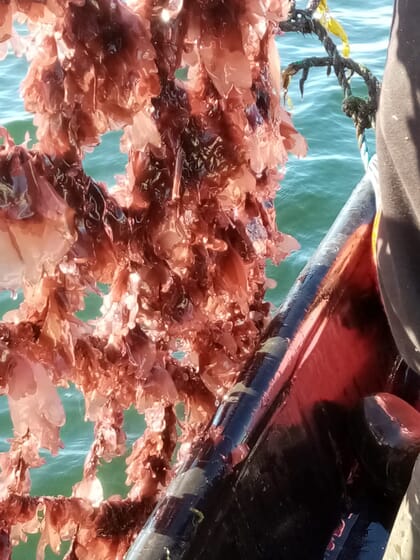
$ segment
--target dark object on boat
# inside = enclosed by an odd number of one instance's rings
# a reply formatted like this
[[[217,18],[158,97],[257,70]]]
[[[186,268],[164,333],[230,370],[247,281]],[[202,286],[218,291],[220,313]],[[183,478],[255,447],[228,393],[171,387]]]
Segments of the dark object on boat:
[[[371,250],[371,230],[375,211],[374,196],[368,179],[364,178],[355,190],[328,234],[292,289],[279,314],[273,319],[259,350],[218,409],[210,426],[169,488],[127,555],[127,560],[202,560],[206,559],[253,560],[322,560],[335,530],[351,512],[368,527],[381,530],[386,535],[393,521],[403,490],[389,497],[375,487],[371,489],[351,438],[352,416],[364,397],[379,391],[391,391],[400,372],[398,355],[380,302]]]
[[[366,502],[358,513],[352,512],[348,513],[340,522],[333,534],[324,556],[324,560],[377,560],[382,559],[386,546],[388,540],[389,534],[384,526],[383,522],[378,521],[377,515],[372,514],[372,509]]]
[[[391,494],[399,496],[405,491],[409,483],[416,458],[420,451],[420,413],[404,401],[394,395],[384,393],[365,397],[352,418],[352,425],[353,441],[357,456],[365,470],[369,474],[373,484]]]

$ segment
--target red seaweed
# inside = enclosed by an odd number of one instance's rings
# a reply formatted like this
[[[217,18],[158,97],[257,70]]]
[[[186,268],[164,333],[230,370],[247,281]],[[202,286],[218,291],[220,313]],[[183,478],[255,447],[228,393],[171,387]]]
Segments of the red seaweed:
[[[62,539],[72,541],[66,559],[121,558],[172,476],[172,462],[177,441],[181,443],[180,459],[187,454],[193,439],[200,436],[213,411],[257,346],[270,312],[265,296],[265,262],[268,257],[277,263],[298,246],[292,238],[277,231],[273,202],[288,151],[303,156],[306,146],[281,103],[281,76],[275,38],[276,23],[288,16],[288,0],[135,0],[126,4],[118,0],[50,0],[43,2],[11,0],[0,5],[0,43],[13,37],[13,17],[25,17],[33,37],[32,58],[22,89],[26,108],[34,114],[38,143],[31,149],[14,143],[7,131],[1,128],[0,163],[0,289],[23,290],[24,300],[17,310],[8,313],[0,325],[0,391],[8,397],[14,432],[9,451],[0,455],[0,558],[10,558],[11,548],[31,532],[41,531],[37,558],[42,558],[46,545],[58,553]],[[94,440],[85,461],[83,479],[73,487],[73,497],[30,497],[30,469],[41,466],[40,447],[57,454],[62,446],[59,432],[66,419],[56,388],[72,383],[84,394],[87,420],[94,422]],[[133,406],[146,418],[147,429],[134,444],[126,463],[129,497],[104,500],[97,465],[126,453],[123,411]],[[127,171],[113,191],[87,175],[83,168],[83,155],[100,143],[101,135],[113,129],[123,130],[121,147],[128,155]],[[85,324],[75,314],[84,308],[84,297],[92,291],[103,296],[100,317]],[[174,407],[183,402],[186,418],[178,421]],[[97,283],[108,284],[107,294],[100,294]],[[232,461],[239,462],[247,451],[240,449]]]

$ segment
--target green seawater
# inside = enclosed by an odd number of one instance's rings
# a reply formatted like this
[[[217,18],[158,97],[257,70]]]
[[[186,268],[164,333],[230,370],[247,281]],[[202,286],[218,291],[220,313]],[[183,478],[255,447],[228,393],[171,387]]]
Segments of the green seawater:
[[[352,123],[341,111],[342,94],[333,74],[327,77],[324,69],[312,69],[306,83],[304,98],[300,96],[298,85],[299,77],[295,77],[289,91],[293,106],[291,110],[296,127],[306,137],[309,148],[307,157],[302,160],[291,158],[276,201],[279,229],[291,234],[299,241],[301,248],[278,267],[268,264],[267,275],[277,281],[277,287],[268,292],[267,297],[273,304],[273,310],[279,306],[296,277],[316,248],[362,175],[363,170]],[[62,431],[64,447],[55,458],[44,452],[46,464],[32,473],[32,494],[69,495],[72,487],[81,477],[84,458],[92,438],[93,426],[84,422],[84,402],[74,388],[58,390],[66,409],[67,421]],[[349,35],[352,57],[372,70],[379,77],[383,74],[392,8],[392,0],[377,0],[344,2],[329,0],[334,15],[343,25]],[[25,112],[19,93],[19,85],[26,72],[27,62],[10,55],[0,65],[0,125],[7,127],[17,142],[23,141],[26,130],[34,137],[31,115]],[[86,171],[96,179],[113,186],[115,176],[124,172],[127,157],[119,152],[119,133],[109,133],[103,137],[102,144],[86,158]],[[315,37],[292,34],[280,37],[278,41],[283,68],[289,63],[310,56],[324,56],[324,51]],[[99,473],[106,496],[126,493],[124,482],[124,457],[102,466]],[[6,450],[12,433],[6,397],[0,398],[0,451]],[[144,420],[131,410],[126,413],[126,426],[129,442],[134,441],[144,429]],[[30,537],[27,544],[19,546],[13,553],[13,560],[30,560],[35,558],[36,538]],[[86,309],[81,315],[86,321],[99,313],[99,298],[91,296],[86,301]],[[0,294],[0,315],[19,304],[21,298],[12,299],[7,291]],[[353,87],[355,95],[364,95],[364,88],[359,80],[353,79]],[[374,136],[369,134],[370,151],[374,152]],[[47,558],[58,558],[48,551]]]

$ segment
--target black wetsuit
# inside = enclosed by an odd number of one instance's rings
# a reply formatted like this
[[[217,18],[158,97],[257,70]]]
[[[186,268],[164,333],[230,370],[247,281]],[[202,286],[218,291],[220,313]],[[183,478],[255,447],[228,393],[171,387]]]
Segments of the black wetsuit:
[[[396,0],[387,61],[381,94],[377,122],[377,145],[382,211],[378,235],[378,262],[381,291],[385,307],[397,345],[403,357],[410,367],[420,373],[420,0]]]

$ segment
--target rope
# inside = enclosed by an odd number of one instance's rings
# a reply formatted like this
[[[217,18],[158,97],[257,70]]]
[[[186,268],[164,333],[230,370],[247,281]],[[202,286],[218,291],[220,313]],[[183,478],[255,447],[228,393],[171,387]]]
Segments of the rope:
[[[342,106],[343,112],[353,120],[356,132],[356,136],[361,157],[365,170],[368,168],[370,157],[365,130],[374,127],[376,113],[380,90],[380,83],[369,69],[350,58],[343,57],[326,29],[319,20],[313,18],[313,14],[320,2],[316,0],[311,0],[306,10],[300,10],[293,7],[287,20],[278,24],[281,32],[299,32],[303,34],[315,34],[322,43],[328,55],[327,57],[312,57],[290,64],[283,72],[283,83],[286,94],[291,77],[301,71],[302,75],[298,85],[303,96],[305,82],[308,77],[310,68],[315,67],[326,67],[328,76],[334,70],[337,80],[343,91],[344,97]],[[351,78],[355,73],[364,80],[369,98],[365,99],[353,95],[350,82]]]
[[[350,96],[344,99],[342,106],[343,111],[347,116],[351,117],[354,123],[356,132],[356,136],[361,157],[366,172],[369,165],[370,156],[365,131],[372,126],[372,120],[376,111],[376,107],[373,108],[369,102],[359,97]]]
[[[317,9],[320,3],[320,0],[309,0],[307,4],[306,9],[310,14],[314,13]]]

